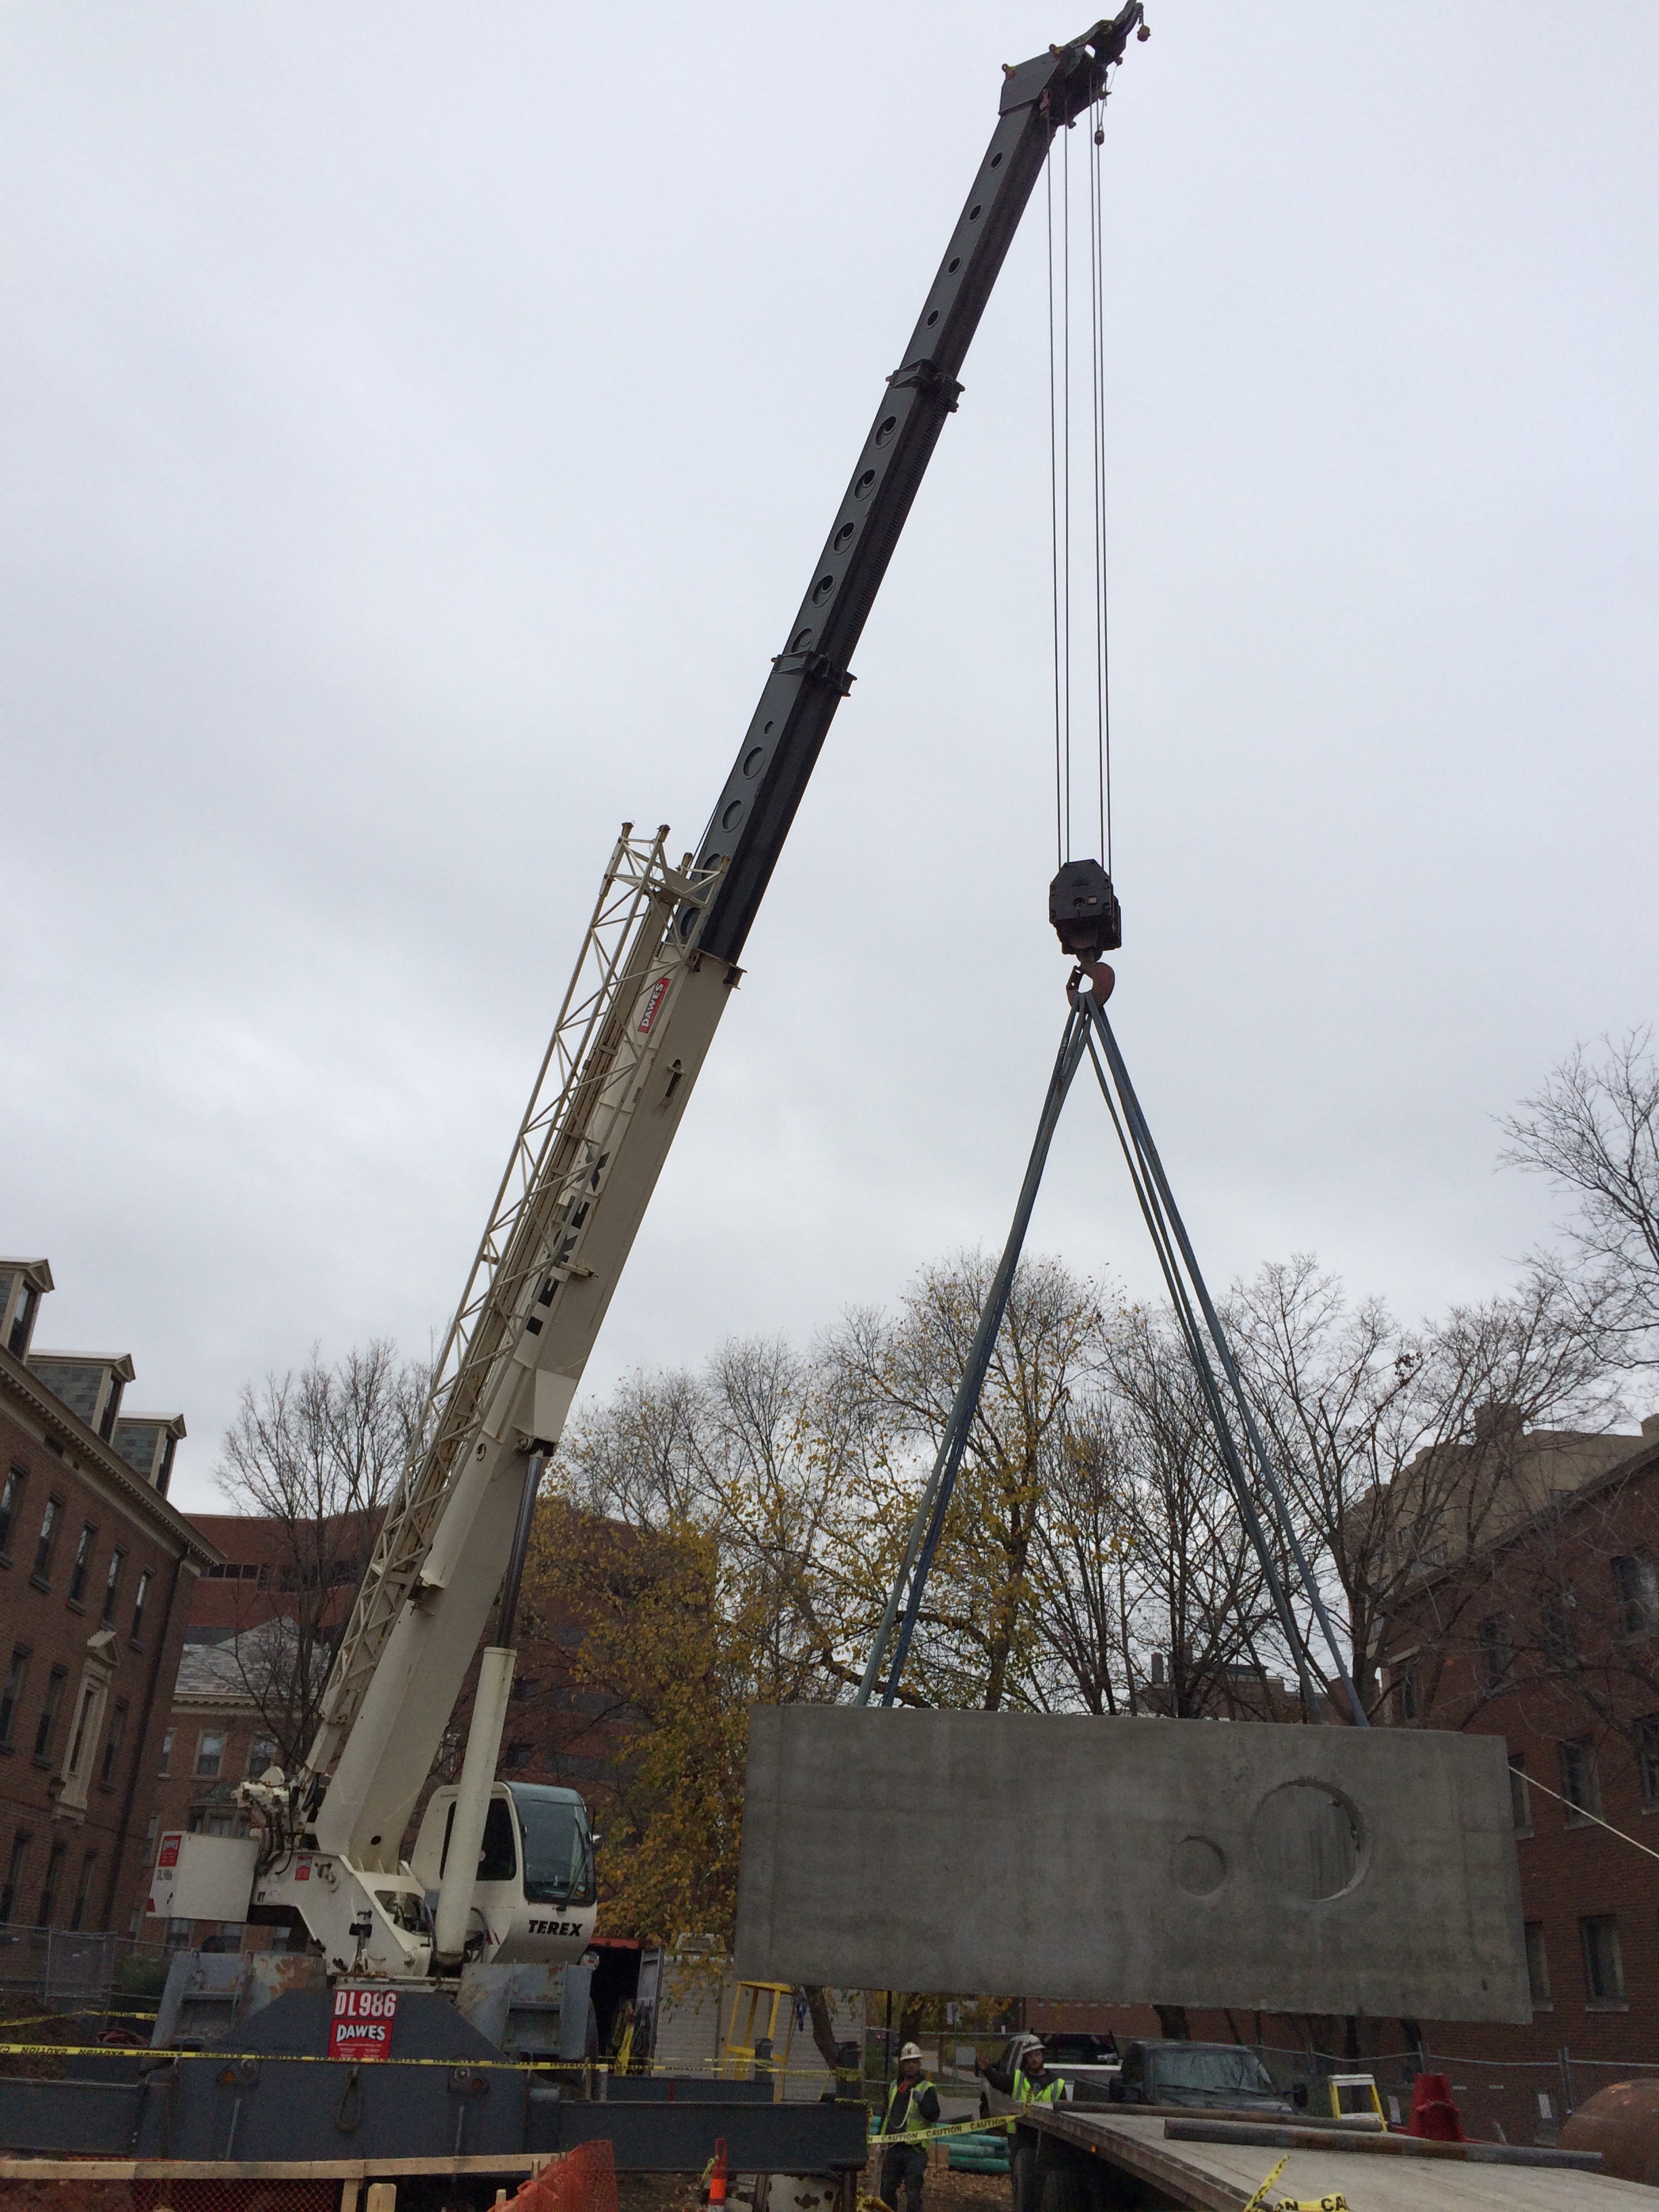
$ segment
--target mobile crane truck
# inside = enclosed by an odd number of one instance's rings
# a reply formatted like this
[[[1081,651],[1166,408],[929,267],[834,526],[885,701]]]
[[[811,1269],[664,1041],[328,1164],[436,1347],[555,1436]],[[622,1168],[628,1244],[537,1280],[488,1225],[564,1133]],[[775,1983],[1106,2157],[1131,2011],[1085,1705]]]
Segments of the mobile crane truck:
[[[959,402],[958,371],[1055,135],[1098,105],[1131,35],[1146,36],[1139,0],[1117,15],[1004,73],[997,123],[897,368],[889,377],[829,532],[698,848],[671,866],[665,839],[623,831],[611,857],[577,966],[438,1367],[422,1449],[389,1508],[333,1666],[318,1734],[297,1776],[270,1770],[245,1786],[253,1837],[165,1838],[151,1908],[173,1917],[297,1922],[321,1959],[270,1954],[219,2021],[235,2063],[173,2056],[134,2084],[137,2114],[75,2102],[93,2081],[0,2082],[0,2142],[47,2148],[167,2142],[174,2157],[281,2155],[302,2159],[339,2146],[343,2111],[373,2137],[371,2104],[401,2142],[536,2150],[602,2131],[616,2141],[618,2164],[702,2166],[719,2133],[735,2167],[808,2172],[863,2163],[862,2113],[835,2106],[679,2106],[702,2115],[665,2149],[662,2105],[587,2108],[532,2072],[503,2075],[509,2012],[537,2016],[546,2055],[580,2059],[587,2023],[581,1958],[595,1930],[592,1836],[577,1794],[495,1779],[514,1666],[514,1626],[534,1498],[732,988],[747,936],[836,709],[854,682],[848,664],[945,421]],[[459,1782],[432,1794],[407,1857],[403,1840],[492,1613]],[[368,2047],[341,2027],[392,2021],[385,2056],[343,2099],[319,2057]],[[185,1955],[157,2025],[158,2042],[177,2041],[190,2022],[185,1996],[208,1962]],[[289,2081],[280,2097],[258,2094],[265,2075]],[[404,2074],[393,2106],[380,2087]]]

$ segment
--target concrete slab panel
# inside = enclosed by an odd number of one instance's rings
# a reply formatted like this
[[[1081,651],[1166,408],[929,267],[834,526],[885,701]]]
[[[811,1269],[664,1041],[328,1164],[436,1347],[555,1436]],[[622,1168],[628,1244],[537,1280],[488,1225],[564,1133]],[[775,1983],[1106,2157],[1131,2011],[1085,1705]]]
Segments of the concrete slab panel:
[[[751,1709],[735,1962],[744,1978],[1038,1997],[1453,2020],[1531,2021],[1505,1748],[1501,1739],[1437,1732],[957,1711],[787,1706]]]

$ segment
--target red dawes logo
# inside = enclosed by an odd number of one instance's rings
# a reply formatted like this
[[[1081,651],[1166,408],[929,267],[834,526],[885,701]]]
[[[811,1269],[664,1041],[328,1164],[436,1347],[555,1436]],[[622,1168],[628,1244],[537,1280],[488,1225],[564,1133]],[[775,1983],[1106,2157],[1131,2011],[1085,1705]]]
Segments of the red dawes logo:
[[[162,1838],[156,1863],[158,1869],[175,1867],[178,1863],[182,1838],[179,1833],[168,1833]]]
[[[337,1989],[334,1996],[328,2055],[331,2059],[377,2060],[389,2057],[398,2001],[397,1991],[367,1989]]]
[[[649,1034],[670,988],[671,979],[665,975],[659,978],[649,994],[636,1026],[638,1034]]]

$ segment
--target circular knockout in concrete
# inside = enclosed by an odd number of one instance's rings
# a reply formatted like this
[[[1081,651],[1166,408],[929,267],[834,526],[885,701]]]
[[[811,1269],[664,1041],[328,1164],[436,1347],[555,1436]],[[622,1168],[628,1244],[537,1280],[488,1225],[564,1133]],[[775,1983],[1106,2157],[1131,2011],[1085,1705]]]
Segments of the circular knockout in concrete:
[[[1315,1901],[1335,1897],[1352,1886],[1361,1872],[1363,1835],[1358,1813],[1344,1797],[1326,1784],[1298,1780],[1280,1785],[1262,1800],[1251,1821],[1251,1840],[1260,1865],[1277,1887],[1300,1900]]]
[[[1176,1886],[1186,1893],[1197,1897],[1211,1895],[1221,1887],[1226,1876],[1226,1860],[1220,1848],[1205,1838],[1190,1834],[1176,1844],[1170,1858],[1170,1875]]]

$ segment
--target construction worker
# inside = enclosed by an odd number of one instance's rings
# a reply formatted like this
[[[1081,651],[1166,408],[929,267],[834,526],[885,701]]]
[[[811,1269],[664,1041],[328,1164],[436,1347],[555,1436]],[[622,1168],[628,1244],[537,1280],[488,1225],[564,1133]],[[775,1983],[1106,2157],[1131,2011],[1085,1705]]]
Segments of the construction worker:
[[[1021,2056],[1012,2080],[1012,2096],[1021,2111],[1037,2105],[1052,2106],[1060,2100],[1065,2087],[1062,2077],[1048,2072],[1045,2050],[1040,2042],[1034,2042]],[[1030,2130],[1017,2130],[1010,2148],[1010,2178],[1012,2212],[1035,2212],[1042,2193],[1036,2166],[1036,2142]]]
[[[1063,2077],[1047,2072],[1046,2052],[1041,2042],[1034,2042],[1022,2056],[1014,2080],[1013,2093],[1017,2103],[1023,2106],[1039,2104],[1052,2106],[1062,2100],[1065,2087]]]
[[[922,2075],[923,2055],[915,2042],[906,2042],[899,2051],[897,2073],[890,2092],[880,2131],[884,2148],[879,2175],[879,2195],[885,2203],[897,2212],[897,2191],[902,2180],[906,2195],[906,2212],[921,2212],[927,2166],[927,2148],[921,2137],[923,2130],[939,2124],[939,2105],[936,2087]]]

